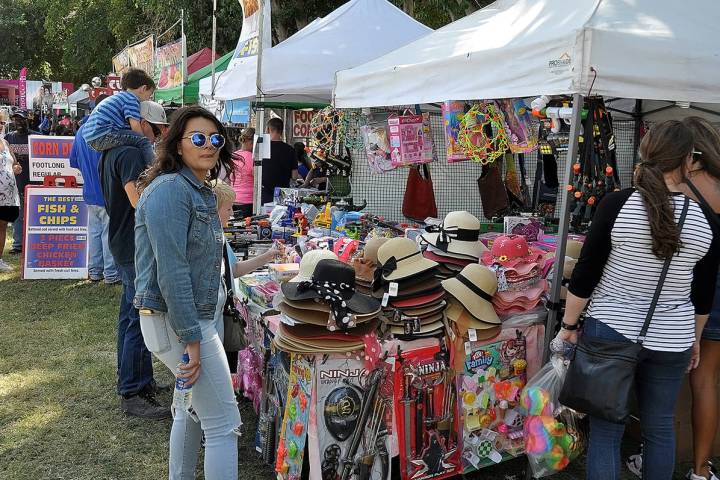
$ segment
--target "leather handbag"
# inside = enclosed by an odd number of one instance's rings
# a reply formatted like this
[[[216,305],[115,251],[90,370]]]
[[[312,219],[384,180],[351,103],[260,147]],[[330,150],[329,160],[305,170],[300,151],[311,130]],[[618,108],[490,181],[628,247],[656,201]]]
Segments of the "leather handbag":
[[[419,221],[423,221],[429,217],[437,218],[438,212],[430,172],[426,164],[410,167],[403,201],[402,210],[403,215],[409,219]]]
[[[499,166],[500,162],[498,161],[483,166],[482,173],[477,181],[481,199],[483,211],[483,215],[489,220],[498,215],[506,211],[510,205],[506,188],[502,178],[501,167]]]
[[[669,257],[665,261],[650,307],[636,343],[623,343],[580,337],[559,396],[560,403],[579,412],[614,423],[624,423],[630,415],[629,402],[634,383],[638,359],[673,257]],[[681,230],[689,208],[689,199],[686,197],[678,226]]]
[[[246,323],[235,305],[235,298],[233,293],[231,268],[229,262],[227,248],[224,248],[224,261],[225,265],[224,280],[227,293],[227,297],[223,312],[224,333],[223,344],[225,351],[230,352],[237,352],[244,349],[247,345],[245,334]]]

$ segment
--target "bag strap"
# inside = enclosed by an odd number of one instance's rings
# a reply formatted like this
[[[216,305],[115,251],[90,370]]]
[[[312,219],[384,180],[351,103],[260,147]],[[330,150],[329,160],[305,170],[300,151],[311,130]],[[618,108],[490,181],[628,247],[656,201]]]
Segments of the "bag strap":
[[[643,326],[638,337],[638,344],[642,345],[644,342],[661,293],[672,260],[672,256],[669,256],[665,261],[654,295]],[[689,197],[685,197],[683,209],[677,226],[681,232],[689,209],[690,201]]]
[[[223,248],[223,252],[224,272],[223,276],[224,282],[226,289],[226,299],[225,308],[234,308],[234,297],[232,281],[231,265],[228,257],[229,253],[226,245],[224,243]]]

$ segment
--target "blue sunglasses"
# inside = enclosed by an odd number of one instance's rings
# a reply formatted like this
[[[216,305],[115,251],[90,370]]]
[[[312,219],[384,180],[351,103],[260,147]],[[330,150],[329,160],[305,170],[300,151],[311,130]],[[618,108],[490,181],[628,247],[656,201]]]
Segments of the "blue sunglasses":
[[[194,146],[198,148],[203,148],[207,143],[209,138],[210,145],[216,149],[221,149],[225,144],[225,137],[218,133],[213,134],[209,136],[203,133],[199,132],[195,132],[188,136],[181,137],[189,139]]]

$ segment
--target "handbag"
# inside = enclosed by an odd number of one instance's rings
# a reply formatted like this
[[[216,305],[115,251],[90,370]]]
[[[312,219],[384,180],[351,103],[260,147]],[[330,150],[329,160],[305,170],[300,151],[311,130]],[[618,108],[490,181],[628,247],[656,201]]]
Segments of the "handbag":
[[[223,345],[226,352],[236,352],[244,349],[247,345],[245,337],[245,331],[246,323],[235,305],[235,299],[232,286],[232,277],[227,248],[224,248],[224,261],[225,265],[224,280],[227,293],[227,297],[223,311],[223,318],[224,330]]]
[[[510,205],[506,188],[502,178],[501,170],[499,164],[502,162],[498,161],[483,165],[481,175],[477,180],[484,216],[489,220],[508,209]]]
[[[412,220],[423,221],[429,217],[435,218],[438,214],[430,171],[426,164],[410,167],[402,207],[402,212],[404,216]]]
[[[621,343],[595,339],[589,339],[581,336],[576,348],[574,357],[570,364],[559,398],[561,404],[580,412],[615,423],[624,423],[630,415],[629,402],[637,368],[638,358],[655,310],[673,257],[669,257],[665,261],[650,307],[636,343]],[[678,227],[682,229],[689,207],[689,200],[686,196]]]

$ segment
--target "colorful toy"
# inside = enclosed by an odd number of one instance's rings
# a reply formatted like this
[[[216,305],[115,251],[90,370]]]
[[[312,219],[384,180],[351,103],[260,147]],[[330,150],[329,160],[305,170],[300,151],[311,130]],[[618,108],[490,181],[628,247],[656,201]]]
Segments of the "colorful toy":
[[[522,390],[520,397],[520,404],[522,408],[526,410],[528,415],[535,416],[551,416],[553,410],[549,392],[541,387],[535,386],[531,386]]]
[[[509,140],[504,128],[504,120],[495,103],[491,102],[481,102],[474,105],[462,116],[460,129],[458,135],[458,143],[463,149],[468,158],[484,165],[491,163],[501,157],[509,148]]]

